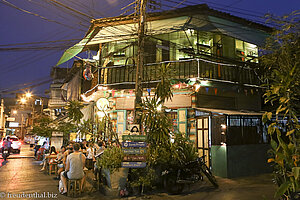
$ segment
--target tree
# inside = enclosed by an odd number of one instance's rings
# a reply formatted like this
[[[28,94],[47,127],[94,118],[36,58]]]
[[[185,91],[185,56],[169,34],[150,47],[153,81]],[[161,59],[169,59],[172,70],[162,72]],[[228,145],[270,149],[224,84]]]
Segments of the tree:
[[[83,114],[81,111],[81,110],[84,106],[81,102],[77,101],[69,101],[67,107],[66,106],[67,114],[68,118],[72,121],[78,125],[79,123],[80,125],[80,121],[84,115]]]
[[[270,103],[274,108],[273,112],[268,112],[263,115],[263,119],[264,123],[268,123],[268,133],[270,134],[272,150],[270,151],[272,155],[268,162],[274,163],[274,173],[279,187],[275,195],[276,198],[281,197],[284,199],[292,199],[296,192],[299,192],[300,186],[299,180],[300,169],[299,165],[300,158],[299,153],[300,131],[300,127],[297,115],[299,115],[300,79],[300,12],[296,11],[287,16],[280,17],[268,16],[270,20],[276,23],[280,28],[274,31],[272,35],[268,39],[264,51],[265,55],[261,56],[261,62],[265,69],[268,82],[266,91],[264,95],[265,99],[265,103]],[[271,119],[275,116],[274,120]]]
[[[51,138],[52,134],[52,133],[55,129],[54,122],[49,116],[45,115],[41,115],[36,119],[36,123],[33,126],[33,132],[39,136],[47,137]]]

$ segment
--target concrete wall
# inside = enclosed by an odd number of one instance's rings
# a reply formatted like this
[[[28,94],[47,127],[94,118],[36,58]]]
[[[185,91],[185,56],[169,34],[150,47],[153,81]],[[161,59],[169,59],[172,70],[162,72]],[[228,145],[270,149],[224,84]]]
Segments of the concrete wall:
[[[222,146],[212,146],[211,151],[212,169],[213,173],[217,176],[230,178],[255,175],[259,174],[272,172],[272,169],[267,162],[267,152],[270,148],[270,146],[266,144],[256,144],[252,145],[244,145]]]

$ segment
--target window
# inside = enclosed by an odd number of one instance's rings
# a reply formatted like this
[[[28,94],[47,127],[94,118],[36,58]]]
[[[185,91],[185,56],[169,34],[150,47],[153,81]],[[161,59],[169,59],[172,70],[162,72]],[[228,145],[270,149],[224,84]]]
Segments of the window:
[[[40,99],[36,99],[34,104],[37,105],[42,105],[42,101]]]
[[[227,130],[226,136],[227,138],[227,145],[237,145],[252,144],[256,144],[267,143],[266,138],[263,132],[261,121],[261,117],[259,116],[243,116],[238,115],[236,116],[227,116],[228,125]]]
[[[235,41],[236,55],[241,61],[254,62],[258,63],[256,62],[258,62],[257,56],[258,58],[258,49],[256,45],[249,43],[236,39]]]

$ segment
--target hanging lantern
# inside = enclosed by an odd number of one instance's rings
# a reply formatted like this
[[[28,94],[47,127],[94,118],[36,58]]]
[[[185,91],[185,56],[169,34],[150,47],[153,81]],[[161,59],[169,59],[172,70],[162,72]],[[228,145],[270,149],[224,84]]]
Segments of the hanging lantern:
[[[113,98],[115,94],[115,90],[112,90],[112,96]]]
[[[86,65],[86,67],[84,71],[83,70],[83,75],[84,79],[89,81],[93,79],[94,77],[94,76],[91,70],[91,66],[90,65]]]
[[[174,87],[172,88],[180,89],[180,84],[176,84],[172,86]]]

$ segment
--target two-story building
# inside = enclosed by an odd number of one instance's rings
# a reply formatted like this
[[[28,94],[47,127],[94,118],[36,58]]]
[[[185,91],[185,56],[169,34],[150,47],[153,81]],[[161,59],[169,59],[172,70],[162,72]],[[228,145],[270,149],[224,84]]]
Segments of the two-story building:
[[[186,7],[174,10],[147,14],[146,25],[143,72],[142,77],[143,96],[153,95],[153,90],[159,80],[158,74],[159,66],[163,64],[169,64],[172,70],[173,88],[173,99],[163,104],[168,108],[166,111],[172,120],[174,129],[186,134],[195,144],[200,156],[205,155],[208,162],[216,176],[233,177],[268,171],[268,167],[266,163],[267,137],[261,122],[262,73],[258,64],[259,46],[262,46],[271,29],[265,26],[251,21],[209,8],[206,4]],[[82,62],[82,80],[91,81],[90,88],[83,89],[82,100],[88,102],[95,102],[102,98],[108,99],[112,108],[110,112],[114,123],[114,130],[121,136],[133,121],[133,114],[135,98],[135,87],[136,67],[138,50],[137,37],[138,24],[136,18],[132,16],[120,16],[93,20],[85,38],[73,47],[67,50],[58,64],[70,59],[82,50],[89,50],[98,52],[93,62]]]

